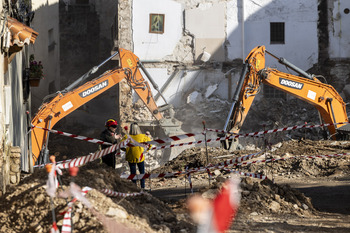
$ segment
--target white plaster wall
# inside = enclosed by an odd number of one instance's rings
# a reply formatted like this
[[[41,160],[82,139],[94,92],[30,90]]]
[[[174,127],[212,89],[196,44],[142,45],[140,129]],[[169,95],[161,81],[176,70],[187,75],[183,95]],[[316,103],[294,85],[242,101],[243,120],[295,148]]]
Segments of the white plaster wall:
[[[160,60],[164,57],[172,54],[175,47],[182,35],[182,5],[171,0],[133,0],[133,19],[132,26],[133,30],[134,52],[141,60]],[[164,34],[159,34],[149,33],[149,14],[153,13],[165,14],[165,19]]]
[[[196,8],[190,9],[185,11],[185,26],[186,30],[190,32],[195,38],[195,58],[200,59],[204,51],[211,55],[210,60],[213,61],[225,61],[225,56],[224,45],[226,33],[225,32],[226,6],[224,2],[218,2],[220,3],[209,4],[201,4]]]
[[[317,28],[318,12],[317,7],[318,5],[317,0],[296,0],[292,1],[286,0],[271,0],[249,1],[244,1],[244,12],[242,13],[241,0],[237,1],[230,1],[227,6],[228,10],[227,34],[228,44],[228,55],[229,59],[242,58],[242,46],[244,46],[244,59],[251,50],[258,45],[265,45],[268,50],[273,53],[288,60],[297,66],[305,70],[311,67],[318,59],[318,47]],[[285,44],[270,44],[270,22],[285,22]],[[278,62],[274,59],[267,59],[267,66],[277,66]],[[242,14],[244,14],[244,33],[242,36],[242,29],[240,25]],[[283,71],[283,67],[279,70]]]
[[[28,171],[28,144],[27,131],[28,127],[27,122],[27,117],[26,110],[28,110],[28,105],[24,101],[22,76],[24,67],[25,67],[24,63],[26,59],[27,48],[25,46],[20,52],[16,53],[14,58],[9,65],[8,70],[9,80],[11,80],[9,84],[10,85],[11,95],[10,100],[7,100],[7,105],[10,105],[9,111],[5,114],[9,114],[10,118],[8,138],[9,142],[14,146],[19,146],[21,150],[21,167],[23,171]]]
[[[334,4],[328,7],[333,8],[333,12],[329,21],[330,22],[329,27],[329,54],[330,58],[349,58],[350,54],[350,46],[349,48],[350,40],[350,14],[345,14],[343,10],[347,8],[350,9],[350,0],[334,0],[329,2]]]
[[[4,112],[5,106],[4,89],[4,79],[5,81],[4,72],[4,65],[1,65],[0,68],[0,109],[0,141],[2,142],[3,139],[5,135],[5,114]],[[4,54],[1,54],[0,57],[0,64],[4,64]],[[0,5],[0,9],[3,9],[3,4],[1,0]],[[2,20],[0,21],[1,25],[4,24],[4,20]],[[0,181],[1,183],[1,179]]]
[[[229,99],[228,93],[232,93],[234,90],[233,86],[229,87],[228,83],[228,79],[224,77],[223,73],[219,70],[205,71],[207,70],[195,70],[189,71],[187,70],[184,74],[180,74],[174,77],[171,82],[168,86],[162,93],[166,100],[170,103],[175,107],[179,107],[185,103],[186,103],[188,97],[192,92],[197,91],[203,93],[203,98],[207,92],[208,87],[212,86],[213,88],[215,85],[215,90],[210,89],[211,96],[215,95],[223,99]],[[167,69],[156,68],[151,69],[147,69],[155,81],[159,85],[159,89],[161,89],[166,81],[171,76],[167,74]],[[157,101],[157,106],[164,104],[164,102],[160,97]],[[158,93],[153,88],[152,92],[154,96]],[[232,78],[235,80],[235,77]]]
[[[150,74],[152,78],[158,86],[158,88],[160,91],[162,87],[169,77],[170,76],[166,68],[146,68],[148,73]],[[158,93],[158,91],[153,87],[151,83],[148,79],[146,75],[141,71],[141,72],[144,78],[148,81],[151,88],[153,97],[155,97]],[[165,104],[165,103],[161,97],[160,96],[156,102],[158,106]],[[134,100],[137,100],[138,98],[136,93],[134,93]],[[169,95],[166,96],[162,95],[166,98],[167,102],[170,97]],[[175,87],[171,86],[170,89],[174,88]],[[168,92],[166,91],[166,89],[164,93]]]

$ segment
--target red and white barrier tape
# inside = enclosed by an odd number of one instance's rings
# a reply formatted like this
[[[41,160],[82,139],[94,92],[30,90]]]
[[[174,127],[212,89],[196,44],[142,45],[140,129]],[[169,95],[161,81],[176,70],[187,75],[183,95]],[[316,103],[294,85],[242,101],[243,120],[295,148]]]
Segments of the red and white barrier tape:
[[[72,213],[72,207],[74,202],[77,201],[77,198],[73,198],[68,204],[68,208],[67,211],[59,214],[63,215],[64,213],[63,223],[61,233],[71,233],[72,227],[72,221],[71,217]],[[88,192],[92,190],[90,187],[84,187],[82,190],[82,195],[85,196]]]
[[[350,121],[348,122],[329,123],[320,124],[316,125],[306,125],[306,124],[298,126],[287,127],[278,129],[263,131],[251,133],[249,133],[250,136],[257,135],[265,134],[270,133],[278,132],[291,130],[305,128],[316,128],[320,127],[336,125],[341,124],[349,124],[350,122]],[[224,130],[210,129],[208,127],[207,131],[211,131],[215,132],[232,134],[234,133],[230,132]],[[248,135],[246,134],[241,134],[244,135]],[[240,134],[236,134],[237,136]]]
[[[199,144],[206,142],[211,142],[242,137],[246,137],[250,136],[259,135],[278,132],[297,129],[306,128],[313,128],[333,125],[342,124],[346,124],[350,122],[341,122],[339,123],[331,124],[309,125],[304,125],[298,126],[288,127],[277,129],[244,134],[233,135],[226,137],[221,137],[213,139],[201,140],[193,142],[183,143],[171,145],[167,145],[155,147],[150,148],[150,150],[158,150],[180,146],[184,146],[188,145]],[[113,145],[99,152],[71,160],[71,161],[67,160],[62,164],[58,164],[58,168],[66,168],[74,166],[80,166],[86,163],[94,160],[112,152],[120,148],[115,148],[117,145]],[[177,135],[177,139],[174,136],[171,140],[182,140],[183,139],[190,136],[192,137],[195,134],[186,134],[178,136]],[[141,144],[133,142],[134,144],[124,141],[123,144],[125,145],[122,147],[131,146],[142,146]],[[205,129],[211,131],[218,131],[220,130]],[[37,167],[43,166],[45,165],[37,165]],[[169,139],[165,139],[162,141],[166,141]]]
[[[267,176],[259,174],[249,173],[239,171],[235,170],[228,169],[224,168],[225,171],[232,173],[238,174],[242,176],[250,177],[260,179],[267,179]]]
[[[150,178],[162,178],[173,177],[178,175],[185,174],[200,172],[207,172],[208,169],[221,169],[230,166],[238,166],[252,164],[266,162],[270,162],[274,161],[291,159],[296,158],[322,158],[337,157],[346,155],[350,155],[350,153],[341,153],[339,154],[327,155],[305,156],[296,156],[287,158],[283,158],[258,160],[249,162],[233,163],[221,163],[214,165],[213,165],[206,167],[201,167],[184,171],[172,173],[149,174],[147,173],[143,174],[131,175],[121,175],[121,178],[136,180]]]
[[[235,134],[230,136],[220,137],[212,139],[202,140],[192,142],[176,144],[172,145],[166,145],[154,147],[150,148],[150,150],[160,150],[174,147],[191,145],[205,143],[220,141],[230,139],[248,137],[255,136],[259,136],[265,134],[273,133],[292,130],[306,128],[313,128],[322,127],[341,124],[347,124],[350,122],[341,122],[337,123],[331,124],[307,125],[304,125],[288,127],[277,129],[256,132],[244,134]],[[141,144],[133,141],[126,145],[130,147],[134,146],[138,146],[147,147],[142,144],[152,145],[153,144],[163,144],[169,142],[181,140],[203,134],[204,133],[192,134],[194,133],[182,134],[184,135],[173,136],[163,139],[158,139],[148,142],[143,143]],[[111,143],[101,141],[101,140],[91,138],[83,136],[80,136],[59,131],[55,130],[51,130],[44,128],[36,126],[32,126],[55,133],[73,138],[86,141],[88,142],[106,145],[111,145]],[[227,133],[231,134],[231,133],[223,130],[211,129],[204,129],[207,131],[219,132],[223,133]]]
[[[168,142],[177,141],[192,137],[199,135],[203,134],[202,133],[198,134],[188,133],[189,134],[177,135],[178,136],[173,136],[163,139],[157,139],[146,143],[149,144],[163,144]]]
[[[77,198],[73,198],[68,204],[68,209],[64,212],[63,212],[59,214],[64,215],[62,229],[61,233],[71,233],[72,227],[72,209],[73,203],[77,201],[78,200]],[[104,189],[100,190],[100,192],[108,196],[121,197],[132,197],[142,195],[146,194],[142,192],[138,193],[123,193],[117,192],[107,189]],[[85,196],[88,192],[92,190],[93,189],[87,186],[82,189],[82,195]]]
[[[99,144],[104,145],[112,145],[111,143],[102,141],[101,140],[88,137],[84,136],[77,135],[64,132],[56,130],[51,129],[51,130],[49,129],[37,126],[32,126],[32,128],[37,128],[42,129],[49,132],[65,136],[73,138],[79,140],[87,141],[87,142]]]
[[[275,161],[291,159],[300,158],[312,158],[310,159],[317,158],[325,158],[338,157],[348,155],[350,155],[350,153],[341,153],[337,154],[327,155],[323,155],[307,156],[309,155],[294,156],[286,158],[275,158],[260,160],[253,161],[249,162],[245,162],[237,164],[233,164],[233,166],[238,166],[251,164],[267,162],[271,162]]]
[[[340,122],[336,123],[329,123],[314,125],[308,125],[304,124],[304,125],[288,127],[270,130],[255,132],[246,134],[242,134],[234,135],[234,137],[231,136],[230,138],[237,138],[241,137],[254,136],[259,135],[272,133],[286,131],[298,129],[307,128],[315,128],[329,126],[341,124],[349,124],[350,122]],[[207,129],[205,130],[217,132],[228,133],[230,134],[230,132],[225,131],[221,130],[211,129]]]
[[[122,193],[114,191],[107,189],[104,189],[100,190],[100,192],[108,196],[119,197],[130,197],[137,196],[145,194],[141,192],[139,193]]]
[[[247,155],[230,160],[224,161],[226,162],[219,163],[215,165],[209,165],[205,167],[201,167],[188,170],[179,172],[171,173],[150,174],[137,174],[139,175],[131,174],[129,175],[125,174],[121,175],[121,178],[136,180],[140,179],[153,178],[166,178],[175,176],[183,174],[194,173],[200,171],[207,171],[208,168],[214,168],[219,166],[223,166],[225,167],[229,165],[234,163],[248,160],[253,158],[263,152],[258,152],[256,153]]]
[[[288,127],[277,129],[262,131],[244,134],[240,134],[222,137],[215,138],[213,139],[201,140],[193,142],[184,143],[171,145],[167,145],[155,147],[151,148],[151,150],[158,150],[175,147],[180,146],[185,146],[190,145],[199,144],[207,142],[207,143],[220,141],[229,139],[240,138],[255,136],[260,136],[260,135],[273,133],[298,129],[307,128],[315,128],[319,127],[335,125],[342,124],[347,124],[350,122],[341,122],[337,123],[331,124],[309,125],[304,125],[298,126]],[[216,131],[214,132],[219,131],[221,130],[207,129],[205,130]]]
[[[35,168],[40,168],[46,166],[47,164],[51,164],[53,163],[48,163],[46,164],[42,164],[33,166]],[[58,164],[65,163],[71,161],[71,159],[67,160],[65,160],[56,162],[56,166]]]
[[[76,167],[81,166],[87,163],[95,160],[104,156],[117,150],[118,149],[123,148],[127,147],[126,146],[130,141],[130,139],[129,138],[124,141],[118,144],[115,144],[98,152],[92,153],[88,155],[73,159],[71,161],[63,163],[57,165],[58,168],[65,169],[72,167]]]

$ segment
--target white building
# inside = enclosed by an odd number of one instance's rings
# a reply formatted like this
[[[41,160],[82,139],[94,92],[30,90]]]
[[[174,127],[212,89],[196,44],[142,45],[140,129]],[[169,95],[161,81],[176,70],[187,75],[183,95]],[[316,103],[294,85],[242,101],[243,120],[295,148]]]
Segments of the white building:
[[[0,138],[1,142],[0,155],[0,196],[6,192],[6,186],[10,184],[17,184],[20,180],[20,171],[30,171],[30,165],[29,161],[31,157],[30,150],[30,139],[27,134],[30,129],[30,107],[31,103],[30,92],[31,89],[30,84],[38,76],[33,75],[33,66],[30,66],[28,46],[35,43],[38,33],[29,27],[32,17],[32,13],[30,10],[30,6],[19,2],[11,7],[3,2],[0,2],[0,8],[2,13],[1,22],[1,35],[0,76]]]
[[[318,60],[318,0],[304,1],[273,0],[251,1],[237,0],[215,1],[149,0],[132,0],[128,5],[124,1],[119,3],[119,47],[125,46],[133,51],[149,69],[152,76],[161,88],[165,97],[177,108],[185,106],[198,114],[198,130],[202,118],[218,127],[222,126],[231,99],[242,67],[242,62],[250,51],[256,46],[265,45],[266,49],[280,57],[284,57],[297,66],[304,70],[311,68]],[[152,17],[156,19],[160,17],[162,25],[160,31],[152,31]],[[278,61],[267,57],[267,66],[278,67]],[[132,12],[131,27],[122,27],[129,23],[125,15]],[[182,109],[181,114],[185,119],[187,110]],[[189,130],[195,127],[192,121]],[[158,104],[163,104],[162,100],[158,100]],[[280,70],[285,72],[283,65]]]

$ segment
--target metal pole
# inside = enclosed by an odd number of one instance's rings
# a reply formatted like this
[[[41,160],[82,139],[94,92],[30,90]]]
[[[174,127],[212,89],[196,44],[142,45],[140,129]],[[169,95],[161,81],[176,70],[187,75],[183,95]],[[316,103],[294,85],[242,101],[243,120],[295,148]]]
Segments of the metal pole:
[[[157,91],[162,98],[166,104],[168,104],[165,98],[160,91],[158,86],[153,79],[146,69],[141,62],[138,62],[139,65],[141,69],[147,77],[149,81],[150,81],[152,85]]]
[[[206,130],[205,121],[202,121],[204,132],[205,141],[206,153],[206,160],[207,164],[206,164],[208,167],[209,163],[208,149],[207,146],[207,135]],[[210,172],[208,172],[208,176],[209,186],[210,188]]]

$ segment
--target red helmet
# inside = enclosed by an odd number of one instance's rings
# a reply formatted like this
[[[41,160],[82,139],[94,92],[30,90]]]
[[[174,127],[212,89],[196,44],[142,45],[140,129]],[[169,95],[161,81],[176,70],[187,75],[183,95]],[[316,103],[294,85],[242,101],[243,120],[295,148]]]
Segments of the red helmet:
[[[112,119],[110,119],[106,121],[105,125],[106,127],[117,126],[118,125],[116,120]]]

